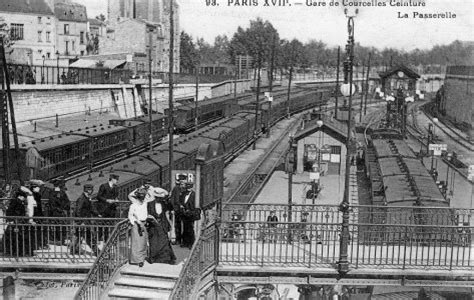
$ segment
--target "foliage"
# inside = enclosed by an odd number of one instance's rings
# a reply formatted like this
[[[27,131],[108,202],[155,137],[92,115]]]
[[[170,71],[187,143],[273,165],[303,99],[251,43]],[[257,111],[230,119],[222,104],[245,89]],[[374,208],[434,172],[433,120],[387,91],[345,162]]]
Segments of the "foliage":
[[[3,40],[4,46],[7,52],[11,52],[12,50],[13,49],[9,49],[14,43],[10,35],[10,28],[3,18],[1,16],[0,19],[0,37],[4,39]]]
[[[104,14],[101,14],[97,16],[94,18],[103,22],[105,22],[106,18]]]
[[[186,32],[182,31],[180,35],[180,69],[184,71],[185,72],[189,72],[194,69],[197,61],[196,60],[197,53],[196,50],[192,37],[188,34]]]

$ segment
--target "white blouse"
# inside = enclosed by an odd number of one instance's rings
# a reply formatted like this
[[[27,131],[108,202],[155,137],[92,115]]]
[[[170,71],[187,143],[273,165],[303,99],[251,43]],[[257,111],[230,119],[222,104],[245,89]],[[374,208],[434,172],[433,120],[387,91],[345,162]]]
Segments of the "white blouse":
[[[135,202],[130,205],[129,213],[128,215],[129,221],[133,224],[135,224],[135,221],[145,221],[147,218],[148,214],[147,207],[147,203],[144,202],[142,203]]]

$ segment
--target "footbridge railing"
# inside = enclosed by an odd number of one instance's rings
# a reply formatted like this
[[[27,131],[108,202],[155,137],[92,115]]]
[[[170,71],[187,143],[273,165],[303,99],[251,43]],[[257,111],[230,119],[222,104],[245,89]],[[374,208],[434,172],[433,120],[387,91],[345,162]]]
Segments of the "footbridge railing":
[[[382,207],[357,206],[352,207],[349,224],[350,238],[348,248],[349,263],[352,270],[372,269],[377,268],[407,270],[474,270],[474,210],[469,210],[433,207]],[[296,267],[312,268],[316,267],[336,268],[340,256],[342,216],[337,206],[304,205],[238,204],[227,204],[222,212],[223,216],[220,226],[219,247],[219,266],[274,267],[279,268]]]

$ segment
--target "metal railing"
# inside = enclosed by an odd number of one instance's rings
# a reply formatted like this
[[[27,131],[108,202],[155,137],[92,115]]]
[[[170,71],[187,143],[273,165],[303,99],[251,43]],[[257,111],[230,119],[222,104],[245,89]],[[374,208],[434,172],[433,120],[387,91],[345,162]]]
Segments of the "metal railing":
[[[351,268],[369,268],[380,267],[398,269],[439,269],[444,270],[465,269],[474,268],[474,224],[474,210],[433,207],[416,207],[356,206],[351,208],[349,224],[350,237],[348,254]],[[335,267],[340,255],[340,241],[342,216],[337,206],[299,205],[241,204],[228,203],[222,213],[223,217],[219,230],[220,255],[219,260],[220,265],[249,266],[312,267]],[[275,212],[278,222],[266,222],[271,211]]]
[[[125,219],[117,224],[112,232],[108,241],[89,272],[86,279],[81,286],[75,295],[75,299],[101,299],[102,294],[107,288],[111,280],[116,273],[129,259],[130,239],[130,227],[128,219]]]
[[[204,278],[209,277],[209,282],[215,279],[213,272],[218,263],[217,256],[218,247],[217,240],[217,229],[214,225],[204,229],[192,249],[189,257],[180,273],[179,279],[178,279],[170,296],[170,299],[194,299],[198,291],[199,287],[205,285],[206,282],[202,282]]]
[[[107,240],[119,219],[93,218],[89,219],[48,217],[36,217],[32,219],[25,217],[0,217],[0,235],[1,239],[0,250],[0,262],[9,265],[37,263],[92,263]]]
[[[131,71],[126,69],[89,68],[66,67],[54,66],[31,65],[23,64],[8,64],[10,84],[24,84],[28,85],[51,84],[112,84],[127,83],[130,81]]]

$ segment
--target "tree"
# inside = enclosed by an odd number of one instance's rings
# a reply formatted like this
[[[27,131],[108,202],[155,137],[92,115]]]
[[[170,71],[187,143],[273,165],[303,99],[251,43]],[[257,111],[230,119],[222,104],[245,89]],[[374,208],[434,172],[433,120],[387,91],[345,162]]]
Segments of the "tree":
[[[196,49],[192,37],[188,34],[186,32],[182,31],[180,35],[180,69],[186,72],[191,72],[195,68],[196,62],[196,55],[197,57]]]
[[[101,14],[97,16],[94,18],[103,22],[107,19],[106,18],[104,14]]]

